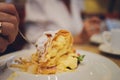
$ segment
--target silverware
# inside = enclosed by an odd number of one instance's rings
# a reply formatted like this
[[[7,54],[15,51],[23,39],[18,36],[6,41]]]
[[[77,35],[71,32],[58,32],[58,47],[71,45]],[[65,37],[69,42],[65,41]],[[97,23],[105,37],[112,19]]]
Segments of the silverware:
[[[31,44],[35,47],[36,46],[35,43],[30,42],[27,37],[23,35],[23,34],[19,29],[19,34],[21,35],[24,40],[30,44]]]

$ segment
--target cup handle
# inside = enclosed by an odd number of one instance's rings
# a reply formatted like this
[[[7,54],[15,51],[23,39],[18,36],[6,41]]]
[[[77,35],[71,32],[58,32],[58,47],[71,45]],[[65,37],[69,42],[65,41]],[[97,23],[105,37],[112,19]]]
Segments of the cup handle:
[[[111,38],[110,40],[111,36],[111,33],[108,31],[104,31],[102,35],[103,39],[103,43],[109,46],[111,45]]]

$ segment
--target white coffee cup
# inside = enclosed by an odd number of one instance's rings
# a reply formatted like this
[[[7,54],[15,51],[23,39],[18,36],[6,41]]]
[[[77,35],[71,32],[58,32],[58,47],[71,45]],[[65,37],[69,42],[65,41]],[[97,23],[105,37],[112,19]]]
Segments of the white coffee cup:
[[[104,31],[103,34],[103,43],[110,47],[112,50],[120,51],[120,29],[113,29],[110,31]]]

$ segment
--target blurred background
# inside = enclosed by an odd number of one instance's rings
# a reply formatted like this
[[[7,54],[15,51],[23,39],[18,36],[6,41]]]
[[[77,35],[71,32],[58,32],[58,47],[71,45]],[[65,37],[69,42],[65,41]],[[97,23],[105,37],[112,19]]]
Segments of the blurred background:
[[[50,19],[53,23],[55,23],[55,20],[58,26],[64,26],[63,22],[64,24],[65,22],[65,26],[64,28],[70,30],[71,32],[73,34],[74,40],[74,44],[80,45],[93,42],[98,44],[102,43],[101,38],[99,35],[102,32],[106,30],[110,30],[115,27],[116,24],[118,28],[120,25],[120,0],[0,0],[0,2],[13,3],[16,7],[17,10],[19,14],[20,20],[19,28],[22,33],[32,42],[33,38],[33,34],[31,38],[30,36],[32,32],[30,31],[33,30],[30,25],[36,24],[35,20],[39,21],[36,23],[40,22],[40,25],[36,25],[39,26],[45,26],[43,27],[39,29],[42,30],[38,32],[42,32],[37,34],[39,34],[40,34],[46,30],[42,29],[43,28],[45,28],[46,25],[43,24],[47,24],[46,23],[51,25],[51,24]],[[66,27],[68,26],[66,16],[64,13],[65,11],[64,12],[59,14],[59,9],[57,14],[57,10],[56,12],[54,11],[58,9],[51,9],[52,7],[50,9],[45,7],[45,8],[41,7],[40,9],[41,5],[37,6],[38,9],[36,9],[34,4],[32,3],[36,3],[34,1],[42,3],[44,2],[45,3],[49,6],[46,7],[48,7],[52,6],[52,2],[56,1],[56,4],[64,5],[63,8],[66,8],[63,10],[67,10],[66,12],[69,16],[73,15],[74,17],[73,16],[74,21],[76,21],[74,26],[72,26],[72,28]],[[15,42],[9,46],[5,53],[11,52],[23,49],[24,47],[27,43],[22,37],[19,33],[18,35]],[[38,19],[33,18],[38,14],[33,12],[37,11],[40,12],[37,10],[40,10],[44,12],[53,10],[53,12],[54,12],[56,13],[52,16],[47,14],[47,19],[49,16],[49,20],[47,21],[46,22],[46,17]],[[58,16],[63,16],[63,19],[54,19],[58,13]],[[42,17],[45,16],[43,12],[42,14],[41,11],[38,17]],[[76,25],[78,27],[75,31],[73,31],[69,29],[74,29]],[[46,10],[42,10],[46,8],[48,10],[44,11]],[[51,17],[53,17],[53,22],[51,19]],[[96,36],[98,37],[92,35],[96,35],[94,34],[99,34]],[[89,31],[90,29],[95,31]],[[54,27],[55,25],[56,24],[52,24]],[[25,26],[30,26],[29,28]],[[80,16],[80,19],[77,18]],[[72,9],[71,7],[70,5],[72,5]],[[61,8],[57,8],[60,9],[61,11]],[[78,15],[79,13],[79,16],[75,16]],[[49,30],[48,28],[45,29]],[[32,18],[29,17],[32,16]],[[69,20],[68,23],[70,23]],[[79,10],[77,11],[74,10]],[[75,12],[80,12],[78,13]],[[60,25],[58,25],[59,24],[60,22]],[[94,30],[96,29],[97,31]],[[79,32],[77,33],[74,32]],[[58,24],[57,21],[58,20]],[[61,22],[59,21],[61,20]],[[81,27],[82,25],[82,29]],[[34,32],[36,32],[35,30]],[[37,35],[39,36],[41,35]],[[32,8],[33,7],[35,8]],[[31,10],[33,11],[30,11]],[[79,20],[81,21],[78,21]],[[113,23],[115,24],[112,24]],[[79,25],[81,26],[78,26]],[[29,29],[30,28],[32,29]],[[96,39],[97,38],[97,41]],[[28,46],[27,47],[28,49]]]

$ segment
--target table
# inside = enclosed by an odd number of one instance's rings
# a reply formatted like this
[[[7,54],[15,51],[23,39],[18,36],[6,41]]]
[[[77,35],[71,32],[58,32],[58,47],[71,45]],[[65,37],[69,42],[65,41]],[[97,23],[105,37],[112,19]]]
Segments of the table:
[[[112,55],[101,52],[98,48],[98,45],[93,44],[89,43],[85,43],[87,44],[74,44],[74,48],[81,50],[83,50],[91,52],[95,54],[98,54],[106,57],[107,58],[108,58],[118,65],[120,68],[120,56]]]

